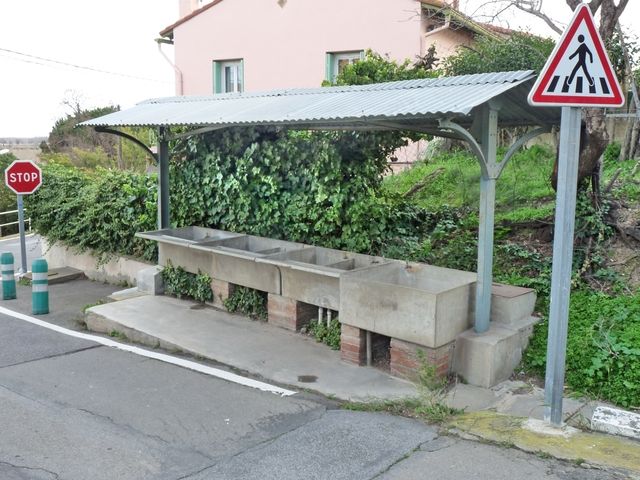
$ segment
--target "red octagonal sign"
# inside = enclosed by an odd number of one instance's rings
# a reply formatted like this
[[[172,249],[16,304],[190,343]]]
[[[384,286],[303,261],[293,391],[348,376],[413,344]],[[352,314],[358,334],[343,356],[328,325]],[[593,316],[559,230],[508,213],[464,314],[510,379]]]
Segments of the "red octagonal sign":
[[[17,194],[31,194],[37,190],[41,185],[42,181],[42,175],[41,170],[33,161],[14,161],[5,171],[5,182],[8,188]]]

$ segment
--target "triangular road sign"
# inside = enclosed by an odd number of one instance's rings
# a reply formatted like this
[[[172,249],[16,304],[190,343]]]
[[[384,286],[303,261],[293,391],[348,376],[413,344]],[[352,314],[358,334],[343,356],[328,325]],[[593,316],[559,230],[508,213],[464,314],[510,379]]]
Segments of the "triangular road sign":
[[[624,104],[623,94],[614,72],[590,10],[586,4],[581,4],[576,9],[572,20],[560,39],[537,79],[528,98],[530,105],[552,106],[620,107]]]

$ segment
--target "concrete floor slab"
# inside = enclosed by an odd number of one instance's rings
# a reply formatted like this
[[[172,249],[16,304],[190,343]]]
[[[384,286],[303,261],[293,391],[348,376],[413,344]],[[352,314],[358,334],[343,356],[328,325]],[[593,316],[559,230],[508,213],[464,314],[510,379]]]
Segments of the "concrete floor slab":
[[[342,362],[339,353],[319,344],[312,338],[224,312],[187,301],[164,296],[144,296],[92,307],[87,312],[86,321],[90,329],[107,333],[115,330],[126,334],[130,339],[151,345],[177,348],[186,352],[222,363],[278,383],[319,392],[324,395],[345,400],[358,401],[399,398],[417,395],[414,385],[375,368],[359,367]],[[316,379],[311,383],[300,380]]]
[[[459,383],[452,388],[448,393],[445,401],[450,407],[467,411],[477,411],[492,407],[498,401],[499,397],[491,390],[471,385]]]
[[[545,402],[544,397],[544,390],[537,387],[531,387],[531,391],[520,393],[514,393],[510,392],[502,395],[500,399],[494,406],[497,413],[515,416],[532,418],[537,419],[544,419]],[[563,398],[563,419],[567,419],[574,416],[589,401],[586,399]]]

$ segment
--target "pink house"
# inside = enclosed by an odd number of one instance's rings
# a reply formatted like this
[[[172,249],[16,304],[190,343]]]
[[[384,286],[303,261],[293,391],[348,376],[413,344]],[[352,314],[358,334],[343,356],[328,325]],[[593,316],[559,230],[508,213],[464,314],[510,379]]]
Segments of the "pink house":
[[[160,32],[160,42],[173,44],[175,49],[176,93],[187,95],[263,90],[292,87],[318,87],[325,80],[333,81],[343,66],[361,58],[367,48],[399,61],[425,55],[431,45],[435,45],[437,57],[442,58],[456,50],[457,46],[471,44],[476,34],[499,36],[495,29],[473,22],[456,10],[458,0],[451,0],[451,6],[441,0],[180,0],[180,19]]]

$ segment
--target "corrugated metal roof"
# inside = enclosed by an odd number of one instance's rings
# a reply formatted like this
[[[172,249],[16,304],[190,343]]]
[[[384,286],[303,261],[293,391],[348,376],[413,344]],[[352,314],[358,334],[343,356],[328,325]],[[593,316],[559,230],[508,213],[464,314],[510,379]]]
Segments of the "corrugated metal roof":
[[[437,120],[445,118],[454,120],[464,125],[470,124],[472,111],[490,100],[500,101],[501,107],[499,118],[502,125],[523,125],[559,123],[560,109],[530,107],[525,99],[535,76],[534,71],[518,71],[382,83],[369,85],[298,89],[288,89],[259,92],[159,98],[147,100],[129,109],[84,122],[80,125],[109,127],[130,126],[215,126],[271,125],[326,129],[335,128],[384,128],[390,125],[430,129],[437,128]]]

